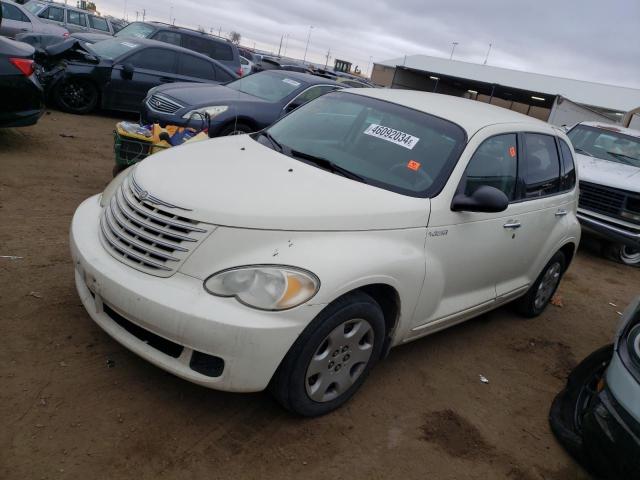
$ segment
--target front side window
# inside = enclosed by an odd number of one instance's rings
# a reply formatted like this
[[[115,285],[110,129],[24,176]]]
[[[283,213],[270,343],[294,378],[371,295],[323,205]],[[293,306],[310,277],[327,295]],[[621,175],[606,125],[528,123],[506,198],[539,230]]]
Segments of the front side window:
[[[574,148],[577,153],[617,163],[640,167],[640,138],[624,134],[614,126],[610,128],[598,128],[585,125],[577,125],[567,134],[573,144]]]
[[[165,73],[177,73],[177,55],[174,51],[157,48],[148,48],[146,49],[134,54],[124,61],[124,63],[131,63],[135,68],[157,71]]]
[[[524,133],[524,147],[525,157],[520,161],[521,169],[521,175],[525,185],[525,194],[526,198],[534,198],[548,195],[559,192],[560,178],[560,163],[554,137],[546,134],[528,133]]]
[[[297,107],[317,98],[327,93],[336,89],[336,86],[318,85],[320,86],[314,86],[309,88],[296,97],[295,99],[291,101],[291,105]]]
[[[518,166],[517,143],[517,137],[515,133],[493,136],[485,141],[477,148],[466,169],[464,180],[464,195],[471,196],[480,186],[491,186],[503,191],[510,201],[515,199],[516,191]]]
[[[229,72],[222,68],[217,65],[215,67],[216,76],[216,80],[224,83],[232,81],[235,77],[230,74]]]
[[[38,16],[45,19],[64,23],[64,11],[62,8],[54,7],[49,7],[43,11]]]
[[[561,191],[568,191],[573,189],[576,183],[576,174],[574,162],[570,147],[568,145],[563,139],[559,139],[560,148],[562,156],[563,170],[563,174],[561,180]]]
[[[144,23],[138,22],[134,22],[121,29],[115,36],[120,37],[148,38],[155,32],[155,28]]]
[[[279,121],[268,129],[271,138],[281,146],[282,153],[296,159],[393,192],[415,197],[429,197],[438,193],[446,182],[466,143],[466,134],[462,128],[451,122],[410,108],[368,97],[344,92],[332,92],[304,105]]]
[[[84,13],[82,13],[75,11],[71,10],[67,10],[67,22],[70,24],[81,26],[83,27],[86,26],[86,17]]]
[[[29,18],[25,15],[16,7],[8,4],[3,3],[1,4],[2,13],[2,17],[7,20],[12,20],[20,22],[30,23]]]
[[[158,31],[152,38],[155,40],[174,45],[178,46],[182,46],[182,37],[179,33],[167,31]]]
[[[109,28],[107,20],[103,18],[92,15],[89,15],[89,19],[90,27],[94,29],[106,32],[109,32]]]

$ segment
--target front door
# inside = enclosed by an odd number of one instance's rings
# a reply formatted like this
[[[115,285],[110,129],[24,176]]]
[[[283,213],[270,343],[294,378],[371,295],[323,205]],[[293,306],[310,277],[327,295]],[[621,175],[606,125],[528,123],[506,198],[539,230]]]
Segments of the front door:
[[[178,55],[173,50],[158,48],[148,48],[136,52],[118,60],[112,69],[111,80],[105,92],[105,108],[137,112],[141,110],[142,102],[150,89],[161,84],[174,82],[178,79],[177,68]],[[131,77],[125,70],[125,65],[133,67],[133,71]]]

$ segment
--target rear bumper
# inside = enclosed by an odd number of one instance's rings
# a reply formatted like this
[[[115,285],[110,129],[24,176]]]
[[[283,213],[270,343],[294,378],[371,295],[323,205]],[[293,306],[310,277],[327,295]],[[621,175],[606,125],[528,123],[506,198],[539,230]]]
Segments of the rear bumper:
[[[640,248],[640,229],[635,231],[618,224],[611,223],[604,220],[595,218],[584,212],[578,211],[577,216],[584,231],[591,234],[614,242],[623,244],[633,248]]]
[[[40,108],[38,109],[7,113],[0,113],[0,128],[5,128],[22,127],[34,125],[44,113],[44,109]]]
[[[44,112],[44,96],[42,87],[34,75],[30,77],[26,77],[22,75],[12,75],[7,77],[3,77],[0,82],[0,90],[2,93],[2,99],[0,102],[0,127],[21,127],[35,124]]]

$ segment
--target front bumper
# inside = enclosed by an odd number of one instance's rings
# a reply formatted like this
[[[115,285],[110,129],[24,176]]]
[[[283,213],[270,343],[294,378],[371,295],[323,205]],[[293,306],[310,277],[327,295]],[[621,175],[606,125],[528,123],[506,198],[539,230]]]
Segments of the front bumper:
[[[609,222],[603,219],[594,217],[583,211],[578,211],[577,216],[582,226],[583,230],[594,235],[614,242],[623,244],[633,248],[640,248],[640,226],[638,230],[633,230],[616,223]]]
[[[205,292],[201,280],[178,272],[168,278],[160,278],[136,270],[115,259],[102,247],[99,237],[100,195],[88,199],[79,206],[73,218],[70,235],[71,250],[74,262],[76,286],[82,302],[92,319],[111,336],[125,347],[159,367],[189,381],[211,388],[222,390],[244,392],[264,390],[279,364],[302,331],[321,310],[324,305],[306,305],[284,312],[263,312],[246,307],[233,299],[215,297]],[[203,354],[223,360],[223,368],[213,372],[216,376],[202,374],[194,369],[194,358],[202,359]]]

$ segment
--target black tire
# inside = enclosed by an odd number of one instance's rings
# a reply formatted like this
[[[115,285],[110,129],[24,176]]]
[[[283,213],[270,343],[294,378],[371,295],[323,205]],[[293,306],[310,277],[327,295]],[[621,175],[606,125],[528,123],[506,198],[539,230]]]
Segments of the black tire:
[[[368,295],[362,292],[353,292],[337,300],[325,308],[306,328],[288,352],[278,369],[270,385],[271,392],[282,406],[288,410],[303,416],[312,417],[326,414],[336,409],[349,400],[365,380],[369,372],[380,357],[385,337],[385,327],[384,316],[379,304]],[[349,364],[350,357],[345,362],[345,370],[339,374],[337,365],[323,373],[329,384],[325,392],[329,392],[334,372],[338,375],[353,375],[353,371],[358,372],[349,387],[334,398],[324,401],[317,401],[311,398],[307,388],[313,388],[313,384],[308,384],[307,374],[313,359],[317,357],[318,351],[326,345],[327,360],[331,360],[330,355],[337,358],[336,362],[340,362],[349,355],[341,353],[336,357],[328,336],[344,325],[348,329],[349,321],[365,321],[373,333],[373,340],[371,348],[371,354],[366,362],[354,363]],[[352,356],[356,358],[356,351]],[[344,332],[350,333],[345,328]],[[362,345],[361,341],[357,344]]]
[[[526,294],[515,302],[516,310],[522,315],[528,318],[532,318],[540,315],[546,308],[549,302],[555,293],[566,268],[566,260],[563,252],[557,252],[545,266],[533,284],[529,289]],[[538,294],[542,284],[545,280],[545,275],[553,268],[558,268],[558,276],[557,281],[551,290],[543,296],[547,299],[541,305],[538,301]]]
[[[627,246],[623,244],[615,243],[606,243],[603,247],[603,252],[604,256],[619,263],[635,267],[640,267],[640,248],[635,248]]]
[[[591,469],[589,458],[585,451],[584,446],[582,427],[582,418],[590,409],[591,400],[594,394],[596,385],[604,373],[613,355],[613,345],[607,345],[594,352],[584,359],[569,375],[566,386],[554,399],[549,414],[549,423],[552,431],[556,438],[567,451],[572,456],[587,469]]]
[[[247,133],[251,133],[255,131],[255,129],[248,125],[243,123],[239,123],[231,122],[223,128],[220,132],[219,136],[226,136],[243,134]]]
[[[86,79],[71,77],[60,81],[54,90],[54,98],[58,106],[64,111],[76,114],[85,114],[89,113],[95,109],[98,103],[99,92],[95,84]]]

